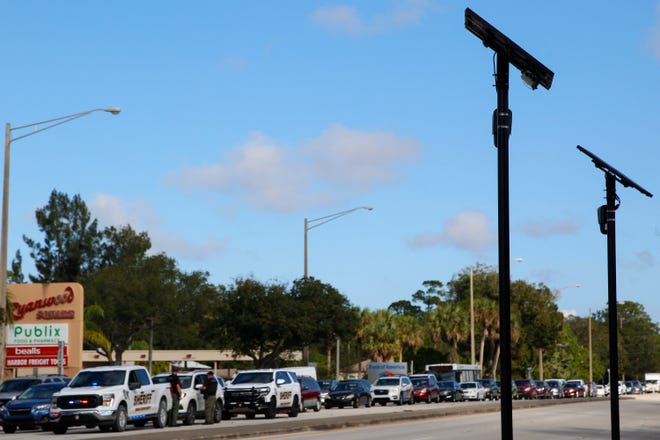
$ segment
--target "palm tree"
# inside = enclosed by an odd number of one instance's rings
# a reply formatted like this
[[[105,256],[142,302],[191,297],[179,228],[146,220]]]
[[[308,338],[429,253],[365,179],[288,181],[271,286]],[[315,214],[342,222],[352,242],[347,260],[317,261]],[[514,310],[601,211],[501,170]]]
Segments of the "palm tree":
[[[397,336],[394,315],[390,310],[377,310],[373,312],[365,310],[363,314],[359,334],[362,349],[368,354],[369,358],[380,362],[392,360],[395,355],[399,353],[400,346],[397,340]]]
[[[395,326],[397,330],[396,334],[398,339],[398,343],[400,348],[399,353],[399,362],[403,362],[403,350],[405,346],[410,347],[414,354],[421,348],[424,342],[424,335],[423,330],[418,318],[410,315],[395,315],[394,318],[395,322]]]
[[[466,336],[469,332],[467,314],[460,303],[450,302],[444,302],[439,304],[437,308],[430,313],[431,329],[431,337],[436,347],[442,342],[448,343],[449,349],[450,359],[452,363],[460,363],[460,357],[458,351],[458,345]]]

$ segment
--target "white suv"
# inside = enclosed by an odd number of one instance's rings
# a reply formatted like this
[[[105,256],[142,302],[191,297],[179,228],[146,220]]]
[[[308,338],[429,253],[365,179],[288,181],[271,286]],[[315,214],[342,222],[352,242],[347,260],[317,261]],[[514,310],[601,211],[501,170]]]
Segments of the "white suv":
[[[400,405],[404,403],[414,404],[413,387],[412,383],[407,376],[386,376],[378,379],[374,382],[371,390],[372,402],[373,404],[378,403],[384,406],[389,402],[392,402]]]
[[[201,370],[199,371],[179,372],[178,375],[181,385],[182,395],[179,406],[179,418],[183,420],[183,425],[191,425],[195,423],[195,418],[205,418],[205,399],[200,390],[205,381],[207,374],[207,370]],[[219,423],[222,417],[224,396],[224,382],[222,378],[215,376],[218,382],[218,386],[216,394],[216,403],[214,420]],[[169,383],[169,373],[155,375],[152,379],[154,383]]]
[[[297,417],[302,405],[301,394],[301,387],[295,373],[286,370],[272,369],[264,370],[250,370],[239,372],[225,387],[225,398],[224,417],[229,418],[237,414],[245,414],[246,418],[251,419],[258,413],[264,414],[266,418],[271,419],[275,417],[278,412],[286,412],[291,417]]]

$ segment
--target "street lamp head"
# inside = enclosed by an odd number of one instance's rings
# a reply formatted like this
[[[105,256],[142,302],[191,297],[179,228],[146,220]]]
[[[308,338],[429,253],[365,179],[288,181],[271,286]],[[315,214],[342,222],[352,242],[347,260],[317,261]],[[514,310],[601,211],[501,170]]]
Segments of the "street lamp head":
[[[122,108],[114,106],[116,107],[110,107],[103,109],[103,111],[111,113],[111,114],[116,115],[120,113]]]
[[[365,206],[364,208],[370,211],[374,209],[374,207],[372,206]]]

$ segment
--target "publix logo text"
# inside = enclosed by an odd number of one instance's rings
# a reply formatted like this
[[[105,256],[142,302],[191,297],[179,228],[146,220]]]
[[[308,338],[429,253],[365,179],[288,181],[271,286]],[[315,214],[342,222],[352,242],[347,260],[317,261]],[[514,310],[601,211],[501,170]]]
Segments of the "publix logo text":
[[[8,325],[7,338],[7,344],[12,345],[37,344],[56,344],[60,341],[68,342],[68,324],[20,324],[16,325]]]

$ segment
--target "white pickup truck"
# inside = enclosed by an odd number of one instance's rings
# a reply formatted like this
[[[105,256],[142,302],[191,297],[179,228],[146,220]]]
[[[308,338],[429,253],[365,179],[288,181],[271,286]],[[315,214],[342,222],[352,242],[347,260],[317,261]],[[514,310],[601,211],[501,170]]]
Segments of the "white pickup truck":
[[[91,428],[97,426],[103,433],[112,430],[116,432],[124,431],[127,425],[144,426],[148,421],[152,421],[155,428],[163,428],[166,424],[172,402],[168,384],[153,384],[146,368],[139,366],[107,366],[81,370],[66,387],[53,395],[50,416],[54,423],[54,434],[65,434],[69,426],[83,425]]]
[[[258,413],[264,414],[266,418],[271,419],[275,417],[278,412],[285,412],[290,417],[297,417],[301,407],[301,387],[294,372],[283,370],[265,369],[267,370],[251,370],[239,372],[232,381],[227,384],[224,391],[225,404],[222,417],[228,419],[237,414],[243,414],[250,420]]]

